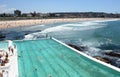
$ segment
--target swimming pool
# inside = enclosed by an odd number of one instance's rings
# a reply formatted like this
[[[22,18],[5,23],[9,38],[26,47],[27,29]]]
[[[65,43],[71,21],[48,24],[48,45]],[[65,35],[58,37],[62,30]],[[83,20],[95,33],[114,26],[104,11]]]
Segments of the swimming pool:
[[[35,40],[19,41],[15,41],[13,42],[17,45],[18,53],[18,61],[19,77],[120,77],[120,72],[117,71],[107,67],[103,65],[93,61],[81,55],[65,46],[51,39],[44,39],[40,40]]]
[[[8,42],[6,41],[1,41],[0,44],[0,49],[4,49],[7,50],[8,48]]]

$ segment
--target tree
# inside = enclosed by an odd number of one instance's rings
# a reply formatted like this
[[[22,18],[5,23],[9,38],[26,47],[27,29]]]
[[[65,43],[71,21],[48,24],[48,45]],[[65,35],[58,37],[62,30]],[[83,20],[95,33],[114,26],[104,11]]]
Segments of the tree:
[[[14,14],[16,17],[20,17],[21,15],[21,11],[19,10],[14,10]]]

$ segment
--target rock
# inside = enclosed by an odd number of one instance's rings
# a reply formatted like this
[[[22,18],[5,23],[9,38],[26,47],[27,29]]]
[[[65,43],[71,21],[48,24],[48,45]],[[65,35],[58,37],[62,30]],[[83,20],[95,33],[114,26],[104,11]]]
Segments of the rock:
[[[78,50],[81,49],[77,46],[72,44],[67,44],[70,46]]]
[[[26,33],[23,35],[28,35],[30,33]]]
[[[116,57],[120,58],[120,53],[112,52],[105,52],[106,55]]]
[[[80,50],[83,51],[87,51],[88,49],[88,47],[84,46],[80,46]]]
[[[111,65],[111,63],[110,59],[98,56],[94,56],[94,58],[95,58],[106,63],[110,63]]]
[[[5,38],[5,35],[1,34],[0,33],[0,38]]]
[[[80,51],[83,51],[87,48],[84,46],[78,46],[71,44],[67,44],[70,46]]]

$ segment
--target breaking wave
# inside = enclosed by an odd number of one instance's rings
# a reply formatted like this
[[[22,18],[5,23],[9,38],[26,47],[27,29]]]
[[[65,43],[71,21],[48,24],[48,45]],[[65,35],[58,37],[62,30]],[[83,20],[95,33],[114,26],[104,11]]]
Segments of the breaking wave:
[[[25,36],[25,39],[37,39],[37,37],[43,33],[49,33],[53,32],[53,33],[57,32],[68,31],[72,31],[70,32],[75,31],[81,31],[95,29],[104,27],[106,24],[101,23],[93,21],[89,21],[85,22],[81,22],[70,24],[63,24],[56,26],[48,28],[46,28],[46,29],[41,31],[41,32],[32,33]],[[58,35],[59,35],[59,34],[58,33]]]

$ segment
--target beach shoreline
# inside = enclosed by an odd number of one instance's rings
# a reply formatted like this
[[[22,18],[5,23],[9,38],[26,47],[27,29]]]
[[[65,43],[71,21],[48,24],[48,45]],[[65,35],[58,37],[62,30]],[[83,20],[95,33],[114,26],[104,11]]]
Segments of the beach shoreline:
[[[0,21],[0,30],[2,30],[8,28],[12,28],[22,26],[29,26],[36,25],[49,24],[63,22],[72,22],[83,21],[87,21],[100,20],[106,20],[119,19],[117,18],[58,18],[54,19],[37,19],[23,20],[14,20],[4,21]]]

